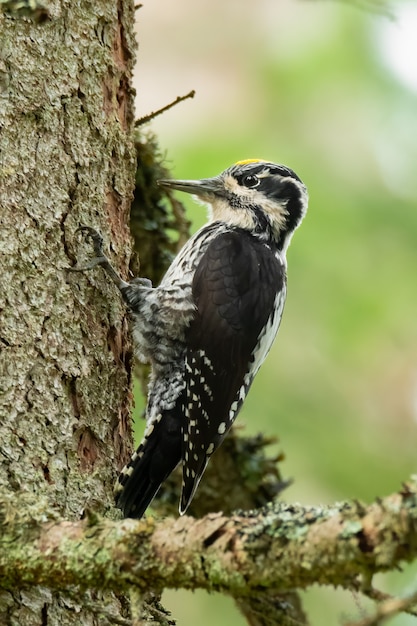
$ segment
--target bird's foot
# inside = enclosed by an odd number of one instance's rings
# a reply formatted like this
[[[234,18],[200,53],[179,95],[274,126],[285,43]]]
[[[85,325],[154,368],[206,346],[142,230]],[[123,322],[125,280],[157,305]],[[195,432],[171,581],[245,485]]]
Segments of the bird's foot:
[[[82,225],[75,230],[75,234],[82,233],[86,239],[92,241],[95,255],[88,263],[80,265],[77,263],[75,266],[67,268],[72,272],[80,272],[89,271],[97,266],[101,266],[120,289],[128,285],[113,267],[108,258],[104,253],[103,248],[103,237],[97,230],[89,226]]]

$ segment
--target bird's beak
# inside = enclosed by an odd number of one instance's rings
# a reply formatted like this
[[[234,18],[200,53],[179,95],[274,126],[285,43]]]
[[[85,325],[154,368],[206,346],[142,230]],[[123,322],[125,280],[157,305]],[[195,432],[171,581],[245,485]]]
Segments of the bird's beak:
[[[224,195],[224,186],[219,176],[211,178],[198,180],[173,180],[167,179],[156,181],[160,186],[181,191],[195,195],[203,201],[208,201],[212,200],[214,196]]]

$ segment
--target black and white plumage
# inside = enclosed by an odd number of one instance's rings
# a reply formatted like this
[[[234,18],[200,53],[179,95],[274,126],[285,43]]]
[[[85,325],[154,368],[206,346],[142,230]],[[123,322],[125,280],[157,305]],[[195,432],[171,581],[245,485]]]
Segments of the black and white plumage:
[[[253,381],[273,342],[280,323],[286,296],[286,251],[293,233],[306,213],[308,198],[306,188],[296,174],[287,167],[259,160],[237,162],[217,177],[195,181],[159,181],[162,186],[192,193],[209,206],[209,222],[190,239],[172,263],[159,287],[153,288],[146,279],[136,279],[128,283],[119,278],[95,241],[98,257],[84,270],[101,263],[119,287],[132,315],[137,357],[152,364],[147,410],[147,427],[141,444],[119,477],[115,492],[117,503],[127,517],[141,517],[164,481],[177,465],[182,461],[183,483],[179,510],[182,515],[190,504],[210,457],[222,442],[238,413]]]

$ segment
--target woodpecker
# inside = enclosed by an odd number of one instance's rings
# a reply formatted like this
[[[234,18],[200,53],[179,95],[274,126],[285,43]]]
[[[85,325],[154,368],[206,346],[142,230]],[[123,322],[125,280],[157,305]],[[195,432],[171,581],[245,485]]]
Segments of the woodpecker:
[[[208,222],[184,246],[172,263],[158,287],[153,287],[149,279],[137,278],[127,283],[116,272],[103,252],[102,236],[87,225],[80,228],[93,242],[96,256],[87,265],[71,268],[77,271],[85,271],[101,264],[118,287],[130,311],[136,357],[151,364],[146,416],[147,424],[142,442],[118,478],[115,489],[116,502],[126,517],[142,517],[161,485],[178,464],[182,463],[182,489],[179,512],[184,515],[193,497],[211,456],[222,442],[239,412],[255,376],[269,351],[279,328],[286,297],[286,252],[294,231],[300,224],[307,210],[308,198],[306,187],[297,175],[288,167],[257,159],[238,161],[216,177],[198,180],[159,180],[160,187],[188,192],[208,206]]]

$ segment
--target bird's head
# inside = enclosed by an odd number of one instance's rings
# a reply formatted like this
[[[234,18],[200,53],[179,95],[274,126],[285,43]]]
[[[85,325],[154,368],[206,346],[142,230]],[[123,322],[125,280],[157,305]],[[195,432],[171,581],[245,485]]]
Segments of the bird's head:
[[[307,189],[298,176],[288,167],[257,159],[251,159],[237,162],[216,177],[198,180],[162,180],[157,182],[162,186],[190,193],[209,206],[209,215],[211,220],[224,222],[233,227],[245,229],[265,240],[274,241],[281,250],[285,252],[295,229],[299,226],[307,210],[308,200]]]

